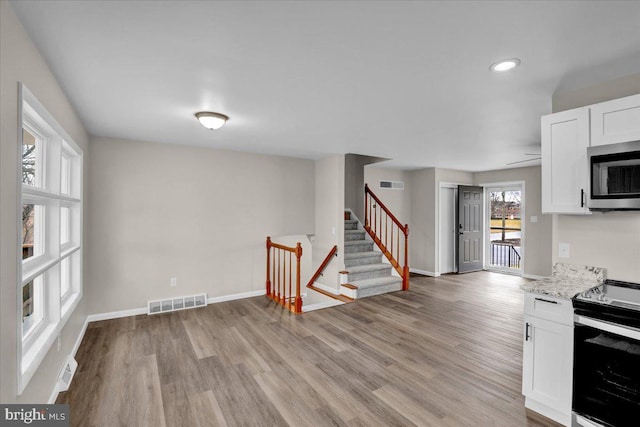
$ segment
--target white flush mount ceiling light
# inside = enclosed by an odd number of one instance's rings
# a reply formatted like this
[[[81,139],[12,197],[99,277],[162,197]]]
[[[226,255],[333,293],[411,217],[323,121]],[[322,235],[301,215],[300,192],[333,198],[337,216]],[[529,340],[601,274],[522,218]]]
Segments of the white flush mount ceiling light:
[[[202,125],[207,128],[211,130],[216,130],[221,128],[225,124],[229,117],[223,114],[212,112],[199,112],[195,114],[195,115]]]
[[[502,59],[494,63],[490,66],[490,70],[494,72],[505,72],[513,69],[520,65],[521,61],[516,58],[509,58],[507,59]]]

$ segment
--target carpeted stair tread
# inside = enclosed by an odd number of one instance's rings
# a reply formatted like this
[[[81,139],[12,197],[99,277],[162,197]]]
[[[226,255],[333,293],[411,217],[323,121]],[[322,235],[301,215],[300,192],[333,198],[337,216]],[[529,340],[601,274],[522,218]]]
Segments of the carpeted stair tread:
[[[348,267],[349,274],[354,274],[358,273],[374,271],[379,270],[385,270],[393,267],[389,264],[382,263],[373,264],[363,265]]]
[[[381,252],[371,251],[367,251],[365,252],[361,252],[345,253],[344,255],[344,260],[351,259],[381,256],[382,254]]]
[[[357,281],[351,282],[352,285],[357,286],[359,291],[365,289],[380,286],[398,284],[401,289],[402,282],[402,278],[394,276],[387,276],[389,277],[384,277]]]
[[[347,270],[355,266],[373,264],[380,264],[383,256],[381,252],[371,251],[365,252],[358,252],[346,253],[344,254],[345,266]]]
[[[362,245],[369,244],[373,244],[373,242],[365,240],[352,240],[350,241],[346,241],[343,243],[347,246]]]

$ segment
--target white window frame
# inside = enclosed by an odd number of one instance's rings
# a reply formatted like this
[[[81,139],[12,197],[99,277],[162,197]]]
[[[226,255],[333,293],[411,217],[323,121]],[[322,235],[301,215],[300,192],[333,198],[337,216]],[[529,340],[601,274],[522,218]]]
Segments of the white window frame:
[[[18,358],[17,381],[18,387],[17,394],[21,395],[83,296],[82,275],[82,210],[83,154],[81,149],[26,87],[20,82],[18,110],[19,124],[18,195],[18,253],[17,266],[20,273],[17,280],[18,292],[17,350]],[[43,234],[43,254],[22,260],[22,205],[30,203],[45,206]],[[23,286],[36,277],[43,277],[44,285],[38,297],[42,298],[43,320],[23,338],[23,301]],[[37,164],[40,168],[37,186],[22,184],[22,171],[23,127],[42,141],[41,148],[37,153]],[[64,258],[69,258],[71,279],[68,292],[61,296],[61,263]],[[61,207],[69,207],[70,219],[69,224],[70,242],[61,243]],[[70,194],[62,193],[61,188],[62,161],[63,155],[69,162],[68,178]],[[37,294],[34,287],[34,301]]]
[[[38,128],[32,120],[28,117],[23,116],[22,127],[27,129],[28,132],[41,141],[40,147],[36,146],[36,152],[35,156],[36,160],[36,166],[40,165],[42,169],[38,175],[36,175],[35,184],[29,187],[38,188],[43,188],[43,175],[46,175],[46,166],[43,161],[46,156],[45,149],[46,151],[46,137],[37,130]],[[22,142],[22,128],[21,131],[20,136]],[[22,146],[19,148],[22,150]],[[21,178],[20,182],[22,182]]]
[[[480,185],[485,188],[484,200],[485,222],[483,226],[484,232],[485,249],[484,266],[486,270],[507,274],[522,276],[524,275],[526,258],[525,259],[526,219],[525,181],[509,181],[505,182],[484,183]],[[510,191],[521,191],[521,260],[519,269],[510,269],[491,266],[490,261],[490,244],[491,246],[490,226],[491,208],[488,200],[490,191],[496,189],[504,189]]]

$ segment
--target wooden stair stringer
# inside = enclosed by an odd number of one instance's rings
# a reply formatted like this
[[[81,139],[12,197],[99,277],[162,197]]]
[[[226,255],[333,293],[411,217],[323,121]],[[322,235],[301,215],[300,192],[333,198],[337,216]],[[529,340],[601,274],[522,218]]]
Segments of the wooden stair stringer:
[[[329,297],[340,301],[345,303],[349,303],[354,301],[354,299],[342,294],[337,295],[316,287],[316,286],[312,285],[308,285],[307,288],[311,289],[324,295]]]

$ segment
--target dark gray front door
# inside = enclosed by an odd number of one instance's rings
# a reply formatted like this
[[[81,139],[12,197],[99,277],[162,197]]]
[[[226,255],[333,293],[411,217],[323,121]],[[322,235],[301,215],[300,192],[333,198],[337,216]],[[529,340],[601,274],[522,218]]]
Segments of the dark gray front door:
[[[483,266],[483,237],[482,216],[483,194],[483,187],[469,186],[464,186],[460,185],[458,191],[458,272],[462,273],[481,270]]]

